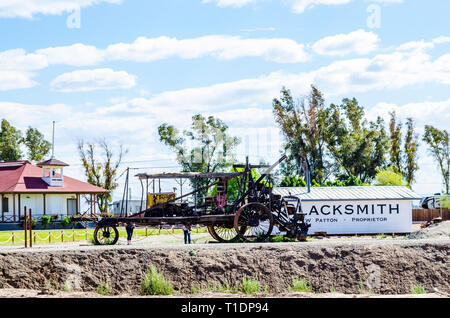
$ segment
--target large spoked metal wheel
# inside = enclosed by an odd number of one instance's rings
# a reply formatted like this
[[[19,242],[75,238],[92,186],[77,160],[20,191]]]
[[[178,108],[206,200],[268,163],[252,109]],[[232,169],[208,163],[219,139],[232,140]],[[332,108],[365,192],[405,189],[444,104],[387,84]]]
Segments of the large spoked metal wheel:
[[[95,244],[100,245],[112,245],[116,244],[119,238],[119,233],[116,227],[117,226],[97,226],[94,232],[94,240]]]
[[[235,230],[241,238],[248,242],[263,241],[268,238],[272,231],[274,223],[273,216],[267,207],[260,203],[256,202],[252,202],[245,205],[240,208],[235,215],[234,224]]]
[[[214,225],[212,226],[208,226],[208,230],[211,236],[216,240],[223,243],[229,242],[236,238],[237,234],[234,228],[235,227],[229,227]]]
[[[216,240],[219,242],[223,243],[227,243],[232,242],[238,237],[238,234],[235,229],[234,226],[214,225],[212,226],[208,226],[208,231],[211,236]],[[243,231],[242,227],[240,231]]]

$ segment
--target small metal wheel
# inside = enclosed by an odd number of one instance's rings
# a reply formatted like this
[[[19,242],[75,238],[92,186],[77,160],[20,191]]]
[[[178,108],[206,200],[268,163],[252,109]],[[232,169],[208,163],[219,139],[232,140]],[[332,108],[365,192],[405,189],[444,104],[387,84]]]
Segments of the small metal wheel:
[[[208,226],[208,231],[211,236],[216,240],[219,242],[223,243],[227,243],[233,241],[238,235],[233,227],[228,226],[228,227],[216,225],[212,225],[214,226]]]
[[[100,245],[112,245],[116,244],[119,238],[119,233],[116,227],[117,226],[97,226],[94,232],[94,240],[95,244]]]
[[[241,207],[236,213],[234,221],[234,226],[236,231],[241,238],[248,242],[263,241],[268,238],[272,231],[274,223],[272,214],[267,207],[260,203],[256,202],[252,202]]]

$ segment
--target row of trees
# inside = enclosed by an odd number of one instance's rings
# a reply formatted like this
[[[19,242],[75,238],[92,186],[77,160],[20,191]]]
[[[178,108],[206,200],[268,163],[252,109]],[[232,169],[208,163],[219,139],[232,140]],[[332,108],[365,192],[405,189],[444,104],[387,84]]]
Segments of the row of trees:
[[[31,161],[38,162],[42,160],[49,152],[51,148],[51,143],[45,139],[43,134],[37,129],[29,127],[23,136],[22,132],[10,124],[6,119],[2,119],[1,123],[0,138],[0,161],[14,161],[21,160],[25,158]],[[24,156],[22,148],[26,147],[26,157]]]
[[[305,167],[311,171],[312,186],[336,186],[378,184],[402,184],[410,186],[416,181],[416,174],[419,168],[418,161],[419,136],[416,132],[414,118],[408,117],[404,126],[394,111],[389,114],[389,123],[380,117],[373,121],[366,120],[364,107],[354,98],[344,98],[340,104],[326,105],[322,92],[312,84],[310,94],[302,99],[294,99],[289,89],[283,88],[279,98],[273,99],[273,112],[275,119],[284,137],[283,152],[288,152],[288,158],[281,166],[279,177],[279,186],[304,186],[305,182],[302,177]],[[180,132],[174,125],[162,124],[158,129],[160,141],[171,148],[176,154],[183,171],[194,171],[211,172],[228,170],[234,161],[233,152],[239,143],[239,138],[229,135],[227,125],[220,120],[211,116],[206,118],[199,114],[193,116],[191,128]],[[426,126],[423,140],[429,147],[430,152],[437,161],[442,173],[446,192],[449,193],[449,180],[450,160],[448,132],[439,130],[431,126]]]
[[[284,87],[281,92],[281,97],[273,99],[273,110],[275,118],[285,138],[284,149],[290,154],[289,159],[283,166],[282,173],[285,177],[302,174],[301,168],[306,164],[311,173],[311,177],[318,185],[325,185],[330,181],[345,181],[349,179],[359,180],[363,183],[370,183],[381,169],[392,167],[395,171],[404,175],[408,184],[412,184],[415,180],[415,174],[418,169],[417,158],[418,136],[414,131],[414,122],[412,118],[407,119],[406,131],[404,139],[402,125],[394,112],[390,113],[390,122],[387,130],[384,119],[379,117],[374,121],[368,121],[365,117],[364,107],[360,105],[356,99],[343,99],[341,104],[325,105],[323,94],[313,85],[310,94],[304,99],[294,100],[290,91]]]

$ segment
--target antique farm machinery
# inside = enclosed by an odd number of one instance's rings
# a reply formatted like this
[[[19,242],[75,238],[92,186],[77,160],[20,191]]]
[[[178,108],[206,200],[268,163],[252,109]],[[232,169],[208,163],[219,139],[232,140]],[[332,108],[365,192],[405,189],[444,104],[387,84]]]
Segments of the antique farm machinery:
[[[128,215],[126,206],[121,208],[120,215],[93,220],[96,224],[94,239],[97,244],[114,244],[118,242],[119,234],[117,228],[120,224],[133,222],[137,225],[157,226],[174,225],[202,225],[207,227],[211,236],[219,242],[234,242],[238,237],[247,242],[263,241],[269,237],[275,227],[281,232],[285,232],[287,237],[305,240],[310,225],[305,223],[299,198],[291,196],[282,197],[272,193],[273,183],[270,175],[273,169],[287,157],[283,156],[271,166],[259,165],[250,165],[247,158],[246,164],[233,166],[233,172],[207,173],[194,172],[149,174],[143,173],[135,175],[141,181],[142,193],[146,192],[145,208],[143,208],[144,201],[142,195],[140,212]],[[201,185],[190,192],[176,197],[175,192],[167,193],[155,192],[155,180],[174,179],[182,187],[184,181],[191,179],[193,184]],[[234,180],[237,187],[234,200],[228,200],[228,192],[230,180]],[[256,168],[266,168],[259,178],[254,177],[251,171]],[[124,199],[128,191],[128,172],[125,184]],[[149,180],[153,185],[153,193],[148,192]],[[146,191],[144,185],[143,180],[146,182]]]

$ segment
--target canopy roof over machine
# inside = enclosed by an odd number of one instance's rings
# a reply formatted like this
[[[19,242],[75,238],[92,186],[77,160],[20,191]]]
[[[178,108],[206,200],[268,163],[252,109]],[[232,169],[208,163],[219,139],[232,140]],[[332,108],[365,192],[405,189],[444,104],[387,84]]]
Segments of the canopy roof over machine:
[[[245,172],[216,172],[212,173],[194,172],[178,172],[174,173],[160,173],[150,174],[144,173],[138,174],[135,176],[142,180],[143,179],[192,179],[196,178],[213,179],[217,179],[222,178],[228,179],[236,177],[241,175]]]

